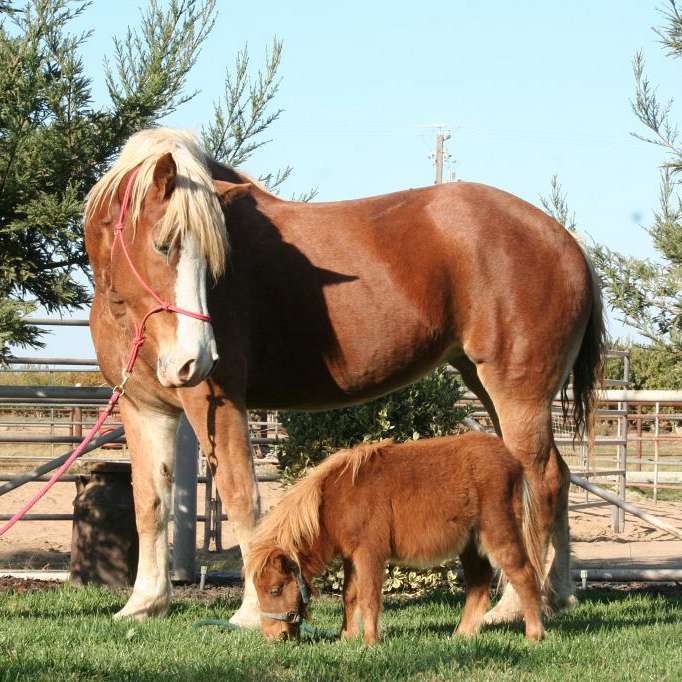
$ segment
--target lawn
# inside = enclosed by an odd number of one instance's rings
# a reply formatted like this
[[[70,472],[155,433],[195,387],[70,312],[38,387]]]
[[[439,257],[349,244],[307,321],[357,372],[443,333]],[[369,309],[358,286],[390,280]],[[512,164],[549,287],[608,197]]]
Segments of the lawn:
[[[387,597],[382,618],[384,641],[370,650],[357,642],[267,643],[256,632],[227,632],[215,629],[192,629],[193,622],[205,617],[226,617],[238,604],[237,592],[225,589],[214,600],[197,598],[193,587],[176,600],[169,618],[141,623],[113,622],[109,616],[122,604],[124,596],[101,589],[58,588],[19,593],[10,591],[0,595],[0,680],[39,679],[60,680],[124,679],[231,680],[465,680],[673,680],[682,679],[682,590],[591,590],[581,593],[581,605],[549,624],[548,638],[538,646],[526,643],[518,626],[489,629],[475,639],[453,639],[449,636],[462,607],[462,594],[440,593],[418,598]],[[337,597],[315,598],[310,618],[318,625],[329,628],[339,625],[341,606]]]

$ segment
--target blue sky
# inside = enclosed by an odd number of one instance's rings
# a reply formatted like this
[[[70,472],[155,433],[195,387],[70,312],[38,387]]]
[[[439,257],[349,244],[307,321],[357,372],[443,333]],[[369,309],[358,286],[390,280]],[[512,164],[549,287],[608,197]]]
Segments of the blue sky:
[[[282,192],[285,196],[317,186],[320,200],[352,198],[433,183],[433,124],[444,124],[453,133],[448,148],[458,178],[493,184],[537,204],[539,195],[548,193],[551,175],[557,173],[581,228],[598,241],[628,254],[653,255],[650,239],[643,229],[656,205],[658,188],[657,166],[665,159],[660,150],[630,137],[639,128],[629,105],[633,92],[631,60],[636,48],[645,50],[649,76],[665,98],[678,95],[681,65],[664,56],[652,27],[661,24],[660,3],[632,0],[479,2],[460,0],[445,2],[282,2],[236,3],[218,0],[218,19],[190,78],[190,88],[201,90],[197,97],[166,120],[166,124],[198,130],[210,119],[212,102],[221,95],[225,70],[244,43],[248,45],[254,67],[262,63],[264,50],[275,35],[284,41],[281,90],[277,104],[285,110],[269,134],[274,140],[252,158],[245,169],[255,175],[290,164],[295,171]],[[94,34],[83,50],[97,103],[107,103],[101,65],[105,54],[111,54],[112,38],[138,22],[140,0],[96,0],[73,28],[94,28]],[[49,343],[49,353],[93,354],[87,342],[59,331]],[[629,333],[616,323],[611,329],[620,337]]]

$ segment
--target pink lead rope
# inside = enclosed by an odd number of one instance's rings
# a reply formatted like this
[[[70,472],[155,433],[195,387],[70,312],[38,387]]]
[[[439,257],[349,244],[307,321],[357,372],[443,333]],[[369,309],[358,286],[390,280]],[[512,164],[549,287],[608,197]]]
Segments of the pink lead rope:
[[[147,321],[152,315],[164,311],[186,315],[202,321],[210,322],[210,316],[179,308],[164,301],[144,280],[135,267],[127,249],[123,236],[125,218],[128,211],[133,184],[139,170],[139,167],[132,172],[125,189],[118,221],[114,229],[114,240],[111,251],[119,241],[127,262],[135,277],[145,290],[157,301],[159,305],[146,313],[138,327],[132,345],[128,361],[124,370],[121,383],[113,388],[111,397],[95,423],[84,439],[68,458],[54,473],[44,487],[35,494],[0,530],[0,537],[14,526],[53,486],[69,468],[98,433],[105,421],[110,415],[118,401],[125,394],[125,385],[132,372],[141,348],[145,341],[144,331]]]

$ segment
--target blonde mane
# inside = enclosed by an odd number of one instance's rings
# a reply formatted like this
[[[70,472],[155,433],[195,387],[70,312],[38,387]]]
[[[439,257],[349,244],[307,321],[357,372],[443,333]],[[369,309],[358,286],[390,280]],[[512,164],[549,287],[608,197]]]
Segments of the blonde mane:
[[[391,444],[393,440],[384,440],[379,443],[361,445],[352,449],[342,450],[330,456],[291,488],[277,505],[261,521],[251,541],[245,568],[247,575],[258,575],[262,572],[273,549],[282,550],[300,566],[301,553],[310,548],[318,538],[320,533],[320,508],[323,485],[328,478],[334,474],[339,478],[350,469],[353,484],[364,465],[385,446]]]
[[[157,160],[165,153],[171,153],[177,168],[175,188],[170,197],[166,212],[159,224],[158,240],[163,243],[173,244],[179,241],[186,233],[191,232],[197,239],[210,271],[215,279],[224,272],[227,252],[227,236],[224,215],[207,166],[208,158],[194,135],[187,131],[165,128],[155,128],[140,131],[129,138],[116,161],[111,168],[89,192],[85,210],[86,225],[100,209],[109,211],[121,183],[128,173],[139,166],[138,172],[131,195],[130,210],[133,224],[137,224],[141,214],[144,199],[153,182],[153,173]]]

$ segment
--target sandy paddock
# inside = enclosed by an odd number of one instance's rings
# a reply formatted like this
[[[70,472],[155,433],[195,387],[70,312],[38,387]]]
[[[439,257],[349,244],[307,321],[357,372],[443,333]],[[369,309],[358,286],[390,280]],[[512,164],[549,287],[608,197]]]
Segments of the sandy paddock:
[[[669,567],[682,567],[682,543],[627,514],[625,532],[619,536],[610,530],[612,507],[604,506],[580,510],[572,510],[570,516],[573,551],[577,563],[581,565],[608,564],[611,568],[648,563]],[[69,522],[51,522],[32,521],[18,523],[5,537],[0,538],[0,568],[62,568],[67,565],[71,539],[71,526]],[[34,508],[33,513],[71,513],[75,492],[75,483],[59,483]],[[682,529],[682,503],[662,502],[656,504],[640,495],[630,492],[627,499]],[[228,522],[223,524],[223,545],[226,550],[234,548],[223,555],[212,553],[202,556],[201,561],[216,569],[234,566],[236,540]],[[13,513],[41,484],[27,485],[0,498],[0,514]],[[279,483],[260,483],[264,509],[271,508],[283,492]],[[197,547],[203,546],[203,524],[199,523],[197,529]],[[198,491],[199,513],[203,514],[203,486]],[[585,497],[582,493],[572,494],[572,503],[584,502]],[[590,496],[591,502],[597,498]]]

